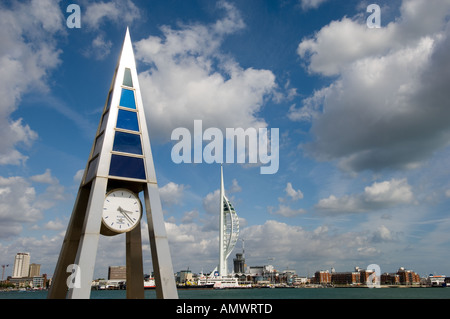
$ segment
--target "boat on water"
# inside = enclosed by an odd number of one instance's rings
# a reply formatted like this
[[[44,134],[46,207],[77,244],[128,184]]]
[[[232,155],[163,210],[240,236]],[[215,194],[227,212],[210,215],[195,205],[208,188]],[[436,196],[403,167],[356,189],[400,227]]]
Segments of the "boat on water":
[[[177,287],[179,289],[210,289],[214,288],[214,283],[207,283],[203,284],[196,282],[188,282],[184,284],[178,284]]]
[[[217,275],[209,276],[203,276],[205,275],[198,277],[198,284],[201,285],[208,285],[215,289],[226,289],[247,288],[251,288],[251,284],[241,284],[238,282],[238,278],[236,278],[232,276],[221,276]]]
[[[144,280],[144,289],[155,289],[156,287],[154,278],[149,278]]]

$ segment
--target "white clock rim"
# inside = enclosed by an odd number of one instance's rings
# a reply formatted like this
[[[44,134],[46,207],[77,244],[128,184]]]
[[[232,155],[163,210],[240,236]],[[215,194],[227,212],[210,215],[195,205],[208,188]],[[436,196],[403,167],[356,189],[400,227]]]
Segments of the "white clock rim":
[[[113,193],[117,191],[124,191],[128,193],[132,194],[139,204],[139,215],[138,222],[137,222],[131,227],[121,231],[115,228],[110,227],[105,221],[103,217],[103,210],[102,213],[102,224],[109,230],[113,232],[118,234],[125,233],[129,232],[139,225],[142,217],[142,203],[138,195],[134,192],[126,188],[116,188],[107,192],[105,196],[104,203],[108,197]],[[103,208],[104,206],[106,204],[103,204]]]

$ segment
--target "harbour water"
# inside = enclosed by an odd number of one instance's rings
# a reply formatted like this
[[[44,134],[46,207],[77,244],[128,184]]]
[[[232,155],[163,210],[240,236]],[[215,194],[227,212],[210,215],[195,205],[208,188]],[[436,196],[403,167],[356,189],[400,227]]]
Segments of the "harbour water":
[[[182,299],[213,300],[222,299],[237,300],[256,299],[260,300],[269,299],[283,299],[288,300],[297,299],[301,300],[314,299],[450,299],[450,288],[420,288],[415,288],[314,288],[278,288],[272,289],[266,288],[256,289],[234,289],[178,290],[179,298]],[[47,299],[47,291],[42,291],[4,291],[0,292],[0,299]],[[91,299],[126,299],[126,290],[93,290],[91,294]],[[156,299],[156,292],[153,290],[145,290],[145,299]]]

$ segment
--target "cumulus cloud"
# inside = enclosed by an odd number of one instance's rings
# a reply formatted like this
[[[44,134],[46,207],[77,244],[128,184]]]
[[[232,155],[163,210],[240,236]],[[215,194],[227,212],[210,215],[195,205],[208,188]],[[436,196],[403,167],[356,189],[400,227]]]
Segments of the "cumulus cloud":
[[[176,205],[180,204],[183,197],[184,193],[185,186],[183,185],[177,184],[173,182],[169,182],[169,183],[159,188],[160,197],[163,204],[169,206]]]
[[[23,123],[22,119],[14,119],[10,116],[17,108],[23,95],[31,90],[47,91],[45,80],[50,72],[60,64],[60,57],[61,52],[57,47],[54,39],[55,35],[64,33],[63,24],[63,16],[57,1],[45,0],[41,1],[34,0],[23,2],[15,2],[8,7],[5,3],[0,5],[0,39],[2,43],[0,50],[0,93],[2,97],[0,101],[0,134],[2,138],[0,142],[0,165],[10,164],[15,165],[23,164],[27,158],[19,148],[28,146],[37,138],[37,134],[28,125]]]
[[[231,57],[221,52],[220,47],[225,37],[242,29],[245,25],[239,13],[234,6],[226,2],[219,2],[219,7],[225,11],[225,16],[214,23],[207,25],[197,24],[181,25],[177,30],[167,26],[161,27],[162,37],[151,36],[136,43],[136,58],[149,67],[139,75],[144,103],[152,137],[164,142],[170,141],[171,131],[178,127],[192,128],[194,119],[202,119],[204,127],[216,127],[224,131],[226,127],[256,128],[267,127],[266,122],[257,115],[265,101],[276,90],[275,77],[271,71],[251,68],[244,69]]]
[[[326,265],[330,264],[335,266],[345,264],[349,261],[356,260],[360,261],[367,257],[372,258],[379,255],[381,251],[373,242],[373,232],[358,232],[336,233],[324,225],[312,230],[306,230],[299,226],[291,225],[277,221],[271,220],[267,220],[264,224],[251,226],[246,228],[242,231],[242,237],[245,238],[245,245],[247,258],[247,262],[254,265],[260,263],[267,263],[267,256],[272,256],[275,260],[277,265],[291,265],[295,267],[304,269],[305,265],[310,264],[317,270]],[[347,269],[356,265],[351,263],[346,265]]]
[[[87,27],[96,30],[98,30],[105,22],[110,21],[127,25],[133,22],[134,20],[139,18],[140,16],[139,8],[130,0],[122,1],[124,0],[116,0],[112,1],[104,2],[103,1],[91,3],[87,3],[85,7],[85,11],[83,14],[83,22]]]
[[[45,211],[55,206],[57,203],[68,199],[69,195],[65,193],[65,188],[60,184],[58,179],[52,176],[50,170],[46,170],[43,174],[33,176],[28,179],[23,177],[16,176],[7,178],[0,176],[0,238],[6,238],[20,234],[24,225],[35,223],[42,219]],[[58,220],[45,226],[54,229],[59,222]],[[42,184],[47,187],[40,191],[33,183]]]
[[[320,160],[338,160],[339,167],[347,171],[380,170],[388,168],[414,169],[435,152],[449,144],[450,131],[445,119],[450,117],[448,105],[450,94],[444,83],[448,83],[450,79],[450,59],[447,53],[450,47],[450,24],[447,18],[450,11],[450,4],[446,1],[404,0],[400,8],[400,18],[379,29],[369,29],[363,22],[345,17],[326,25],[313,36],[302,40],[298,47],[298,53],[306,62],[309,73],[335,77],[334,81],[328,86],[318,90],[311,96],[305,99],[301,107],[291,106],[288,116],[293,121],[311,121],[314,141],[304,146],[307,153]]]
[[[295,201],[295,200],[302,199],[303,197],[303,192],[302,194],[301,190],[295,190],[290,182],[288,182],[285,191],[286,193],[290,198],[291,199]]]
[[[48,168],[45,172],[45,173],[39,175],[35,175],[29,178],[32,180],[32,181],[40,183],[49,184],[54,184],[58,182],[56,178],[51,175],[51,170],[49,169]]]
[[[365,212],[393,207],[398,205],[414,203],[414,196],[410,186],[406,179],[393,179],[389,181],[375,182],[370,186],[365,187],[364,192],[355,194],[338,197],[331,195],[327,198],[322,199],[315,205],[315,209],[319,212],[325,214],[335,214],[358,213]]]
[[[13,235],[17,235],[21,232],[24,223],[32,223],[40,220],[43,216],[42,211],[35,206],[36,199],[37,197],[35,188],[25,178],[19,177],[12,177],[6,178],[0,176],[0,237],[7,238]]]
[[[324,225],[312,230],[307,230],[301,227],[273,220],[268,220],[260,225],[254,225],[241,228],[240,239],[245,239],[245,252],[247,265],[252,266],[267,264],[268,256],[272,257],[274,265],[303,270],[306,264],[310,264],[316,270],[331,262],[335,265],[345,265],[345,269],[355,266],[354,260],[368,262],[373,258],[380,255],[381,251],[377,244],[385,242],[390,242],[394,235],[386,228],[380,227],[370,231],[360,232],[336,233]],[[178,225],[174,223],[166,222],[166,229],[172,256],[172,260],[175,269],[184,269],[188,267],[194,271],[202,271],[207,272],[212,271],[218,262],[218,230],[205,231],[199,223],[187,223]],[[228,268],[232,269],[232,261],[230,256]],[[240,251],[241,246],[237,245],[236,252]]]
[[[100,61],[109,55],[112,47],[112,42],[106,38],[106,33],[102,29],[106,23],[111,23],[117,25],[130,25],[135,21],[141,18],[140,9],[130,0],[116,0],[105,2],[102,1],[98,2],[86,1],[82,7],[83,12],[82,17],[83,25],[82,30],[96,34],[96,35],[91,44],[81,51],[83,55],[88,58],[93,58]]]
[[[307,211],[304,209],[295,209],[289,206],[289,202],[294,202],[299,200],[303,198],[304,196],[301,190],[295,190],[292,185],[289,181],[286,186],[285,190],[286,196],[278,198],[279,204],[277,208],[270,206],[266,208],[270,214],[283,216],[284,217],[293,217],[299,215],[305,214]]]

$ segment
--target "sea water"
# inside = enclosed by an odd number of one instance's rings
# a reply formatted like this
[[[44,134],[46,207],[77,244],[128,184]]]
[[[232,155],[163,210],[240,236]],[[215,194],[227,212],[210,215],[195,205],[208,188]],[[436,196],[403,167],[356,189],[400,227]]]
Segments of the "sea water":
[[[241,300],[246,299],[330,299],[450,299],[450,288],[424,288],[416,287],[414,288],[276,288],[272,289],[268,288],[236,289],[220,289],[178,290],[179,299],[237,299]],[[0,291],[0,299],[47,299],[47,290],[40,291]],[[126,299],[126,290],[92,290],[90,299]],[[145,290],[145,299],[156,299],[156,294],[155,290]]]

